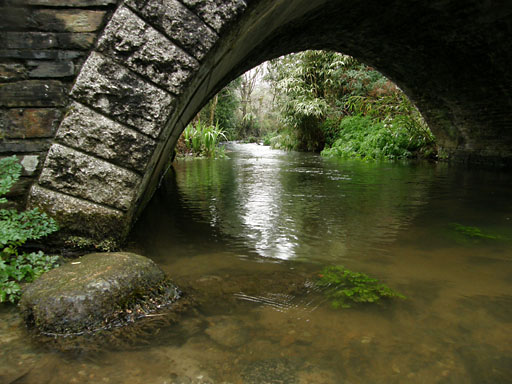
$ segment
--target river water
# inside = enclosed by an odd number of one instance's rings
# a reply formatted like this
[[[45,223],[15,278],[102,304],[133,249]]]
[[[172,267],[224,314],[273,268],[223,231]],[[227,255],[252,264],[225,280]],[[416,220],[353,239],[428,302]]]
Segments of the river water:
[[[228,144],[228,159],[208,160],[177,160],[135,227],[128,248],[154,259],[183,290],[191,308],[173,322],[155,319],[139,329],[123,331],[96,349],[79,347],[63,353],[29,336],[14,307],[0,307],[0,383],[258,383],[512,383],[512,176],[505,171],[468,169],[444,164],[408,163],[371,163],[327,159],[311,154],[278,151],[254,144]],[[324,266],[339,265],[373,276],[407,297],[373,305],[362,305],[336,310],[314,283]],[[462,226],[479,228],[479,234],[465,232]]]

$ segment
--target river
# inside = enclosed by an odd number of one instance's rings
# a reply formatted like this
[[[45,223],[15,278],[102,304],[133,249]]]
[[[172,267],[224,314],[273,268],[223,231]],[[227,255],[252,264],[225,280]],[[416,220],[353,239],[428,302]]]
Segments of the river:
[[[94,348],[77,348],[59,352],[28,335],[14,307],[0,306],[0,383],[153,383],[166,384],[248,383],[326,383],[512,383],[512,174],[504,171],[465,168],[446,164],[343,161],[323,158],[314,154],[279,151],[255,144],[227,144],[227,159],[177,160],[133,230],[127,248],[153,258],[182,289],[192,303],[187,311],[173,322],[153,320],[129,337],[120,332],[116,340]],[[335,309],[314,283],[324,266],[338,265],[373,276],[407,297],[378,304],[356,305],[348,309]]]

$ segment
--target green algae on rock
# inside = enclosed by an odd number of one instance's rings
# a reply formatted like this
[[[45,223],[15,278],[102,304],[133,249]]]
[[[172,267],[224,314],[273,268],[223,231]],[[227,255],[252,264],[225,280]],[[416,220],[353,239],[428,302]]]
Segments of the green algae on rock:
[[[477,240],[481,239],[490,240],[503,240],[504,238],[500,235],[487,232],[483,232],[481,228],[470,226],[466,226],[456,223],[452,223],[451,226],[455,232],[467,238]]]
[[[331,301],[333,308],[350,308],[353,304],[362,303],[375,303],[385,298],[396,298],[405,299],[406,297],[385,285],[363,273],[351,271],[340,265],[325,267],[319,275],[319,279],[315,282],[316,286],[323,290],[326,295]]]
[[[180,290],[167,279],[163,271],[150,259],[133,253],[120,252],[116,253],[99,253],[89,254],[43,275],[35,282],[25,287],[20,303],[20,308],[28,326],[33,327],[45,334],[66,335],[92,332],[125,324],[156,310],[173,302],[180,297]]]

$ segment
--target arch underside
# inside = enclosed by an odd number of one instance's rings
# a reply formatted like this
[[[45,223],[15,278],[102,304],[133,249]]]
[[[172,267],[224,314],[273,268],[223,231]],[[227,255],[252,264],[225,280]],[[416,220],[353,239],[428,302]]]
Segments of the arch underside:
[[[111,18],[82,69],[71,92],[72,102],[55,138],[38,181],[31,189],[28,205],[40,207],[59,219],[64,237],[88,239],[97,244],[105,240],[119,242],[124,239],[132,223],[151,196],[170,160],[170,155],[182,130],[202,105],[224,85],[243,72],[268,59],[304,49],[329,49],[352,55],[379,70],[398,84],[418,106],[447,155],[476,161],[512,163],[512,75],[509,69],[512,57],[512,5],[503,2],[498,6],[477,0],[464,1],[442,0],[427,2],[416,1],[294,0],[124,0]]]

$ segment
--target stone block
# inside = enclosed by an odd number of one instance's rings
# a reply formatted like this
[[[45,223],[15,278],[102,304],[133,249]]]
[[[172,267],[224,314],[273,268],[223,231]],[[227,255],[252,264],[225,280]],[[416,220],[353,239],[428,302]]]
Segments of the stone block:
[[[16,4],[21,5],[46,6],[51,7],[81,7],[104,6],[115,5],[119,0],[8,0],[8,3]]]
[[[111,60],[100,54],[93,52],[86,61],[77,79],[71,95],[84,104],[97,108],[107,115],[120,122],[129,125],[153,138],[157,138],[167,119],[174,109],[175,100],[172,96],[136,75],[127,69],[115,63]]]
[[[68,50],[21,50],[15,49],[9,50],[5,50],[1,49],[0,52],[0,58],[19,59],[47,60],[69,60],[79,58],[84,56],[84,52]]]
[[[72,61],[42,61],[40,62],[30,62],[27,64],[31,66],[33,65],[36,67],[29,72],[29,77],[34,78],[50,78],[69,77],[75,75],[75,69],[74,65]]]
[[[27,139],[9,140],[4,139],[0,141],[0,154],[11,154],[34,153],[40,153],[47,152],[50,147],[51,143],[50,139],[46,139],[26,140]]]
[[[74,103],[62,122],[56,136],[56,140],[71,147],[78,148],[82,151],[93,154],[109,161],[140,172],[144,171],[152,155],[156,142],[150,138],[105,117],[78,103]]]
[[[5,32],[0,34],[0,39],[2,48],[9,49],[45,49],[57,47],[57,40],[54,33],[38,32]]]
[[[156,28],[162,31],[170,38],[181,46],[186,51],[194,56],[196,59],[201,60],[215,43],[217,39],[216,33],[204,23],[201,19],[182,4],[176,0],[154,0],[149,2],[146,0],[128,0],[124,3],[143,17],[147,21]]]
[[[1,47],[5,49],[31,49],[42,50],[54,48],[65,49],[87,49],[91,47],[94,41],[96,34],[94,33],[73,33],[63,32],[59,33],[53,32],[4,32],[0,34]]]
[[[28,9],[14,7],[10,6],[5,7],[1,6],[0,9],[0,15],[2,15],[2,22],[0,22],[0,30],[17,30],[29,27],[30,26],[29,13]],[[0,46],[5,43],[0,41]]]
[[[44,109],[17,109],[0,110],[0,130],[5,138],[16,139],[53,138],[62,116],[62,111],[59,109],[44,108]]]
[[[62,49],[82,49],[86,50],[92,47],[96,37],[96,33],[55,33],[58,41],[58,46]]]
[[[182,2],[199,16],[211,27],[218,33],[231,21],[235,19],[239,15],[246,9],[247,5],[244,0],[182,0]]]
[[[28,140],[24,139],[12,140],[5,140],[0,141],[0,154],[11,154],[34,153],[39,153],[46,152],[49,148],[51,144],[50,139],[42,139]]]
[[[178,95],[183,91],[184,86],[199,66],[197,61],[179,48],[163,35],[147,24],[126,7],[120,7],[109,22],[98,44],[98,50],[108,56],[120,61],[131,69],[171,92]]]
[[[15,63],[0,63],[0,80],[9,80],[9,81],[25,79],[28,73],[28,69],[24,65]]]
[[[66,106],[68,97],[67,99],[68,90],[66,85],[58,81],[52,80],[43,81],[37,80],[26,80],[10,83],[0,84],[0,106],[15,107],[37,107]]]
[[[132,204],[141,180],[137,174],[103,160],[85,154],[59,144],[53,144],[48,153],[39,181],[39,185],[80,198],[121,210],[128,210]]]
[[[101,241],[110,238],[119,241],[123,239],[128,230],[129,223],[126,215],[121,211],[109,208],[67,195],[43,188],[36,184],[32,186],[29,194],[28,203],[29,208],[39,207],[40,209],[56,219],[60,227],[59,236],[64,237],[72,235],[77,236],[83,236],[94,240]]]
[[[42,31],[80,32],[93,32],[99,30],[103,22],[106,11],[87,10],[51,9],[43,9],[32,12],[31,19],[33,21],[34,27]]]

